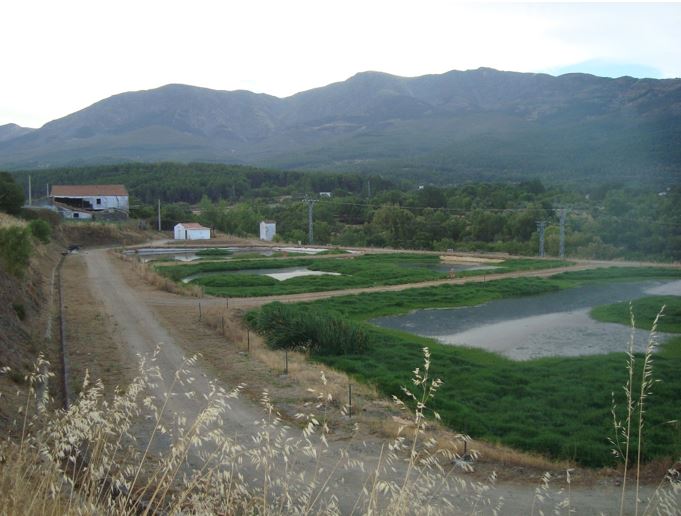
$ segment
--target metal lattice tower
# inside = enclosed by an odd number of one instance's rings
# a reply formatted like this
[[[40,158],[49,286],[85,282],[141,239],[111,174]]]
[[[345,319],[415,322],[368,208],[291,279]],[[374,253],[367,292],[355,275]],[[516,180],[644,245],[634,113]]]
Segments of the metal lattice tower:
[[[308,208],[308,242],[311,246],[313,243],[313,210],[314,204],[318,202],[316,199],[306,198],[303,202],[307,204]]]
[[[546,220],[541,220],[536,222],[539,235],[539,256],[544,258],[545,254],[544,244],[545,242],[545,236]]]
[[[567,210],[564,208],[559,209],[560,225],[560,229],[559,254],[560,258],[565,258],[565,227]]]

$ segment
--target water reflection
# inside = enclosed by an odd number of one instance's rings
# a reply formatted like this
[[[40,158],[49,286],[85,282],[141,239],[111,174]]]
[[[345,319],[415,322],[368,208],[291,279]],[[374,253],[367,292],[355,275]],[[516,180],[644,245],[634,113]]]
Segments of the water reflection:
[[[625,350],[631,331],[626,325],[597,322],[588,316],[591,308],[598,305],[629,300],[648,295],[681,295],[681,281],[666,282],[654,281],[631,283],[615,283],[584,286],[543,295],[493,301],[479,306],[450,309],[436,309],[418,310],[405,315],[379,318],[371,321],[379,326],[397,329],[432,338],[446,344],[456,344],[477,347],[496,352],[518,361],[545,356],[569,356],[606,353]],[[648,336],[648,331],[636,330],[635,335],[636,349],[644,349]],[[665,341],[668,335],[659,334],[659,342]]]

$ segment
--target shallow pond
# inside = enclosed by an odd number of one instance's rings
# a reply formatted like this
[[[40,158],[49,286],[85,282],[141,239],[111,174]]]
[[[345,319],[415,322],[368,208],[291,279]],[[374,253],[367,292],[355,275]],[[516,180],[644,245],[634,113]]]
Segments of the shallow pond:
[[[681,295],[681,281],[645,281],[641,282],[589,285],[536,296],[497,300],[478,306],[447,309],[435,309],[417,310],[405,315],[378,318],[370,321],[379,326],[401,330],[431,338],[443,343],[476,347],[496,352],[516,360],[524,360],[547,356],[571,356],[606,353],[626,350],[632,330],[625,325],[598,322],[590,318],[589,312],[594,306],[639,298],[648,295]],[[645,348],[649,333],[643,330],[635,330],[635,348],[640,351]],[[664,342],[670,335],[658,334],[658,342]]]
[[[141,261],[146,262],[159,259],[168,259],[183,262],[189,262],[201,259],[218,259],[232,257],[237,258],[241,255],[249,254],[257,254],[264,257],[269,257],[276,253],[284,253],[313,255],[325,250],[321,248],[299,247],[301,248],[285,247],[262,247],[254,246],[252,247],[225,247],[219,248],[230,252],[230,255],[208,255],[200,256],[195,253],[202,249],[210,249],[203,247],[185,248],[181,247],[177,248],[142,248],[135,250],[127,250],[125,254],[139,256]]]
[[[183,278],[181,282],[186,283],[198,278],[219,275],[243,274],[254,275],[265,275],[279,281],[284,281],[292,278],[304,276],[339,275],[341,273],[311,270],[305,267],[291,267],[287,268],[251,269],[245,269],[233,271],[220,271],[200,273]]]

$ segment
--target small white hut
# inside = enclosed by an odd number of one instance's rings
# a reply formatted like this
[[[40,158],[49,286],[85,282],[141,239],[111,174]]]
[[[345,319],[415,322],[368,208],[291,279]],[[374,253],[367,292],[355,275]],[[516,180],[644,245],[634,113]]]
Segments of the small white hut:
[[[179,223],[174,226],[174,240],[207,240],[211,238],[211,230],[197,223]]]
[[[276,233],[276,223],[273,221],[260,221],[260,240],[272,241]]]

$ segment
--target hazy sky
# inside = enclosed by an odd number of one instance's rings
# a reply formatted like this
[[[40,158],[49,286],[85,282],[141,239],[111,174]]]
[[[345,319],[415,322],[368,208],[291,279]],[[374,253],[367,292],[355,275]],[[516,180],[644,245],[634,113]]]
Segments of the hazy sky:
[[[403,0],[134,0],[5,0],[0,8],[0,125],[11,122],[34,128],[116,93],[153,88],[169,83],[183,83],[223,90],[243,89],[283,96],[345,79],[360,71],[375,70],[406,76],[485,67],[527,72],[564,73],[568,71],[584,71],[600,75],[667,78],[681,76],[681,4],[633,4],[461,3],[449,1]]]

